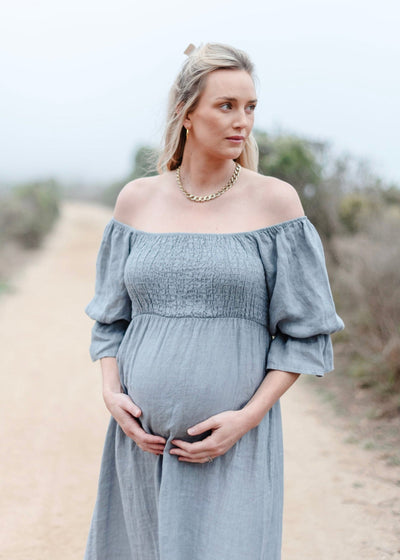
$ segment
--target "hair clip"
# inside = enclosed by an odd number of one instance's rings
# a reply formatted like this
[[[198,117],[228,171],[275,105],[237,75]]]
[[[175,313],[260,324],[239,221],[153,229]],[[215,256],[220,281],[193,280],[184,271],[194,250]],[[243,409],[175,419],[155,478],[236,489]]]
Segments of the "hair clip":
[[[192,52],[196,49],[195,44],[194,46],[191,42],[185,50],[184,53],[185,54],[188,56],[190,56]]]

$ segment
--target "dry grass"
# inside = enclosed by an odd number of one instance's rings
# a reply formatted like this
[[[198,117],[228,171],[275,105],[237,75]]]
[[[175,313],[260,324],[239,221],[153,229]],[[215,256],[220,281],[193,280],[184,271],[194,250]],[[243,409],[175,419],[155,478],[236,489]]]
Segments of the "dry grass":
[[[323,387],[317,386],[325,398],[331,401],[338,413],[348,421],[355,438],[361,440],[364,446],[377,446],[389,463],[400,464],[400,246],[398,242],[400,235],[400,215],[390,207],[379,218],[371,219],[364,231],[335,239],[335,249],[341,264],[330,274],[337,308],[346,325],[345,331],[333,335],[335,350],[335,372],[325,378]]]

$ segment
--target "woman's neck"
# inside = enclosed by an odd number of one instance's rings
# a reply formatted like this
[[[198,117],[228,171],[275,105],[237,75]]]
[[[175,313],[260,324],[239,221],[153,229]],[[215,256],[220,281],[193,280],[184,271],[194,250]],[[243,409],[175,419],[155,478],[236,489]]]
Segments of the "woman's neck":
[[[183,157],[180,171],[181,181],[185,189],[189,191],[191,194],[202,195],[210,194],[222,187],[229,181],[235,169],[235,162],[230,159],[214,159],[196,154],[189,154],[186,149]]]

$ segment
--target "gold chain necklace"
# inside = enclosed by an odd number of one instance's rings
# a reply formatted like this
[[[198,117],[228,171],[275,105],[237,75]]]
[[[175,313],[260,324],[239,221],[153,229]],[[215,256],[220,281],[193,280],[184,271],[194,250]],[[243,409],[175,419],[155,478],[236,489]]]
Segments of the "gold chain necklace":
[[[203,196],[199,196],[191,194],[185,190],[181,182],[180,173],[180,165],[176,170],[176,175],[178,186],[188,199],[194,202],[205,202],[211,200],[220,196],[234,185],[237,180],[241,167],[239,163],[236,163],[235,169],[233,175],[225,186],[221,189],[215,193]]]

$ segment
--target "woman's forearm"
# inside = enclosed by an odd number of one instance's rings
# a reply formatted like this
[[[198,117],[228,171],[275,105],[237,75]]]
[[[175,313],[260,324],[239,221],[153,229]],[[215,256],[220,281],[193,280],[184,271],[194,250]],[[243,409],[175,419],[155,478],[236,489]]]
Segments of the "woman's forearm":
[[[250,429],[258,425],[268,411],[274,404],[290,387],[297,379],[301,375],[297,373],[276,370],[270,370],[252,397],[241,410],[246,423]]]
[[[112,357],[105,357],[100,359],[102,373],[103,383],[103,394],[110,392],[122,392],[122,389],[120,381],[119,371],[116,358]]]

